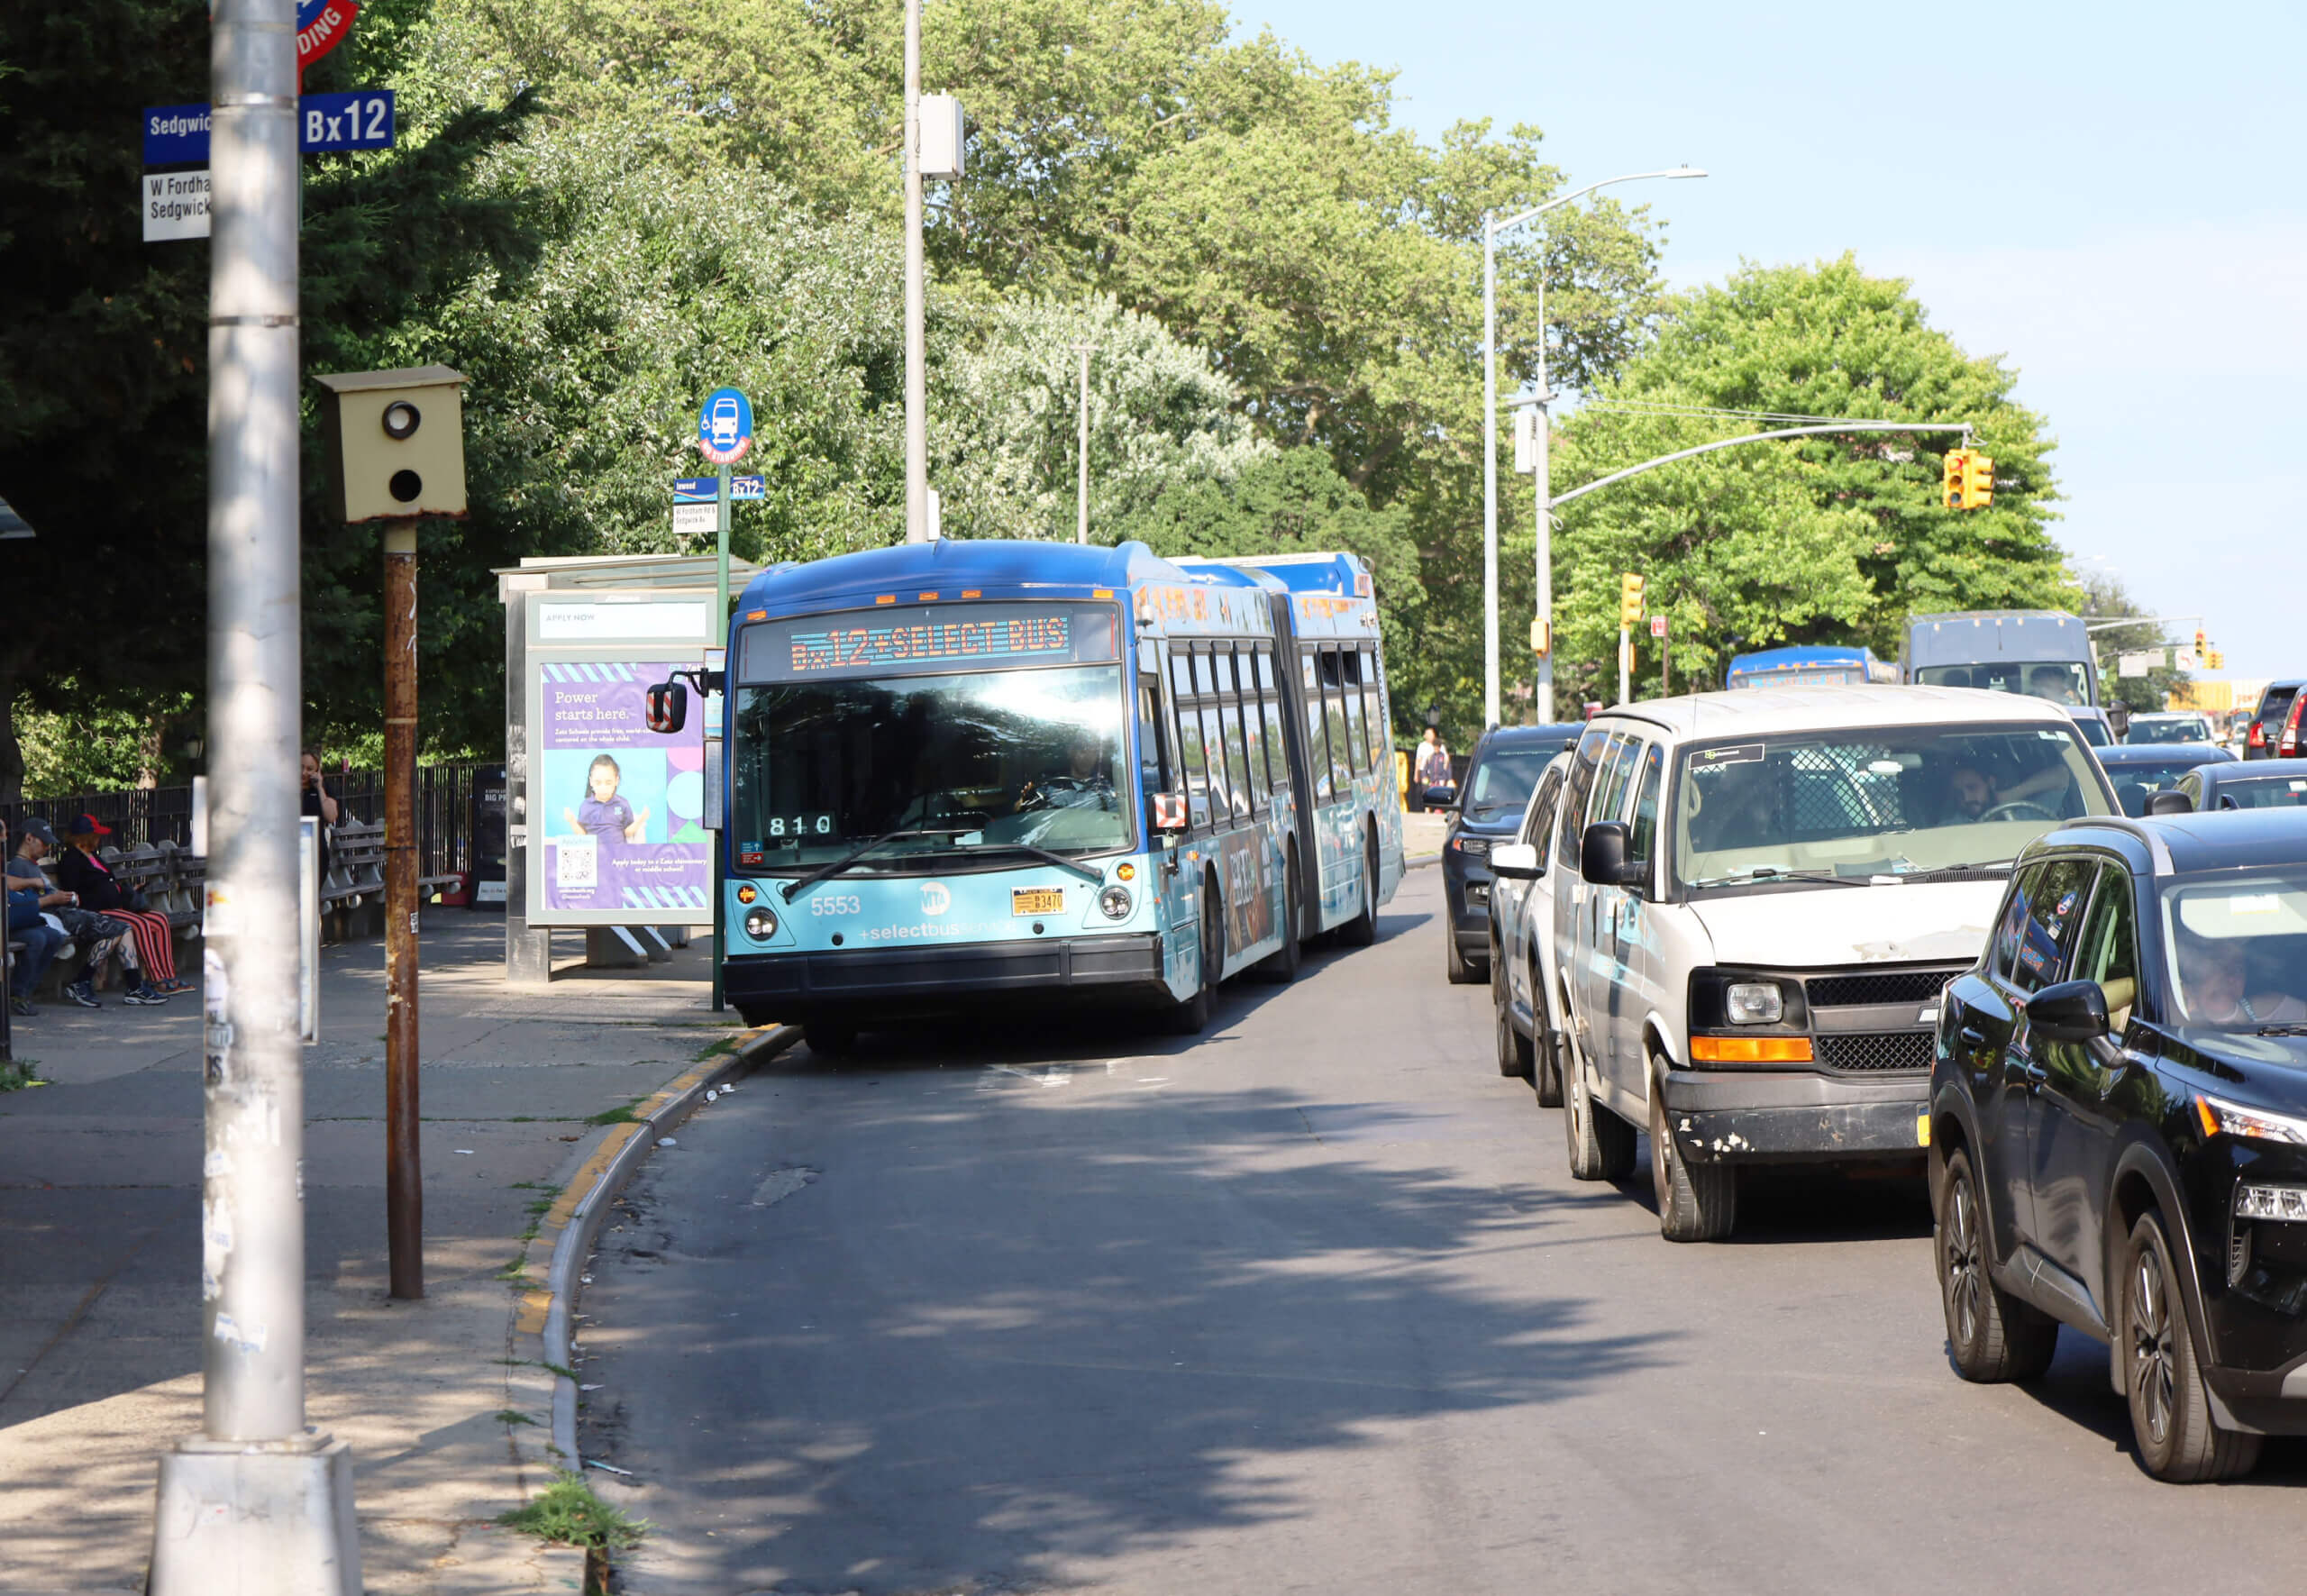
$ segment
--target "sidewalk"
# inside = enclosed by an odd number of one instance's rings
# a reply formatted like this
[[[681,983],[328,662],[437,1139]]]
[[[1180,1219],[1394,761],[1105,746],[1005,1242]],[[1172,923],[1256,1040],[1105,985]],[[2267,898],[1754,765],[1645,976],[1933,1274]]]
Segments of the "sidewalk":
[[[1404,814],[1404,848],[1406,862],[1412,865],[1432,862],[1439,859],[1451,816],[1448,811],[1409,811]]]
[[[324,949],[323,1043],[306,1050],[307,1418],[352,1446],[368,1591],[424,1593],[578,1590],[582,1560],[492,1525],[547,1479],[552,1379],[541,1369],[509,1362],[519,1297],[502,1274],[552,1201],[608,1133],[587,1121],[644,1098],[737,1034],[735,1015],[712,1015],[703,942],[646,971],[584,972],[567,958],[549,990],[503,985],[501,918],[437,908],[427,914],[420,957],[427,1299],[401,1304],[387,1298],[383,1196],[383,944],[373,941]],[[15,1029],[16,1048],[53,1085],[0,1095],[0,1591],[142,1590],[159,1454],[199,1426],[199,1190],[202,1143],[198,996],[187,993],[162,1008],[42,1007]]]

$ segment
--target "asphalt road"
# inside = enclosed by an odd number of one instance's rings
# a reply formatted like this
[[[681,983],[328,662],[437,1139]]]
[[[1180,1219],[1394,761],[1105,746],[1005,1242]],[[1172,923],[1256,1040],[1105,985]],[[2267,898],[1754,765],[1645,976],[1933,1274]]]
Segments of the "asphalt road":
[[[585,1453],[633,1473],[589,1477],[653,1528],[621,1575],[632,1592],[1379,1591],[2296,1591],[2307,1445],[2279,1442],[2252,1481],[2218,1488],[2157,1486],[2137,1470],[2101,1347],[2068,1334],[2051,1377],[2035,1389],[1965,1387],[1947,1368],[1919,1187],[1781,1175],[1747,1187],[1734,1243],[1675,1246],[1659,1239],[1645,1182],[1620,1188],[1570,1181],[1558,1118],[1491,1062],[1487,990],[1443,983],[1437,872],[1415,871],[1371,949],[1317,955],[1293,988],[1239,985],[1190,1045],[1116,1026],[1022,1019],[993,1029],[883,1035],[844,1069],[797,1051],[688,1124],[628,1195],[584,1300]]]

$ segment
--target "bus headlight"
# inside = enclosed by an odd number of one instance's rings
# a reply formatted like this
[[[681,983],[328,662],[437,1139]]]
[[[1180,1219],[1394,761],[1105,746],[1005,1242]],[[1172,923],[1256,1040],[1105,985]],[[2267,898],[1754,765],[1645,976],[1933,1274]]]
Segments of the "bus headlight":
[[[1099,900],[1101,910],[1108,918],[1118,921],[1128,917],[1134,907],[1132,895],[1126,888],[1116,885],[1107,887],[1101,894]]]
[[[744,917],[743,926],[746,935],[756,941],[766,942],[776,933],[777,918],[766,907],[752,908]]]

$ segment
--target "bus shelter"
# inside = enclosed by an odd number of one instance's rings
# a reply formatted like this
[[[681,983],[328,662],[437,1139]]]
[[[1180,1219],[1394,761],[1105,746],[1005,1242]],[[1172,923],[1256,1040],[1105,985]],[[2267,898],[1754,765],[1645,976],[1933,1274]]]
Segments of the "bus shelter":
[[[646,962],[713,921],[712,834],[718,819],[717,704],[707,704],[676,737],[647,730],[643,693],[674,670],[716,663],[725,638],[725,616],[716,616],[714,558],[644,555],[529,561],[496,571],[506,616],[506,980],[522,983],[550,980],[554,930],[583,930],[588,963],[613,966]],[[733,560],[732,584],[750,579],[757,567]]]

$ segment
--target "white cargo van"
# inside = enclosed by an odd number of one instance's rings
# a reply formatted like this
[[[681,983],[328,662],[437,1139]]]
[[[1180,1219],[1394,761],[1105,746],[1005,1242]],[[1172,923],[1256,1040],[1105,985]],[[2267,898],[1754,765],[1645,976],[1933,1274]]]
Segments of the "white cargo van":
[[[1572,1173],[1584,1180],[1617,1179],[1631,1172],[1637,1126],[1648,1129],[1662,1231],[1671,1239],[1708,1239],[1730,1233],[1740,1164],[1810,1161],[1916,1160],[1926,1144],[1924,1108],[1940,990],[1983,947],[2013,856],[2059,820],[2117,811],[2111,788],[2062,707],[2022,696],[1964,689],[1872,686],[1709,694],[1622,706],[1596,717],[1573,752],[1552,841],[1553,983]],[[1491,868],[1500,879],[1536,877],[1535,847],[1495,848]]]

